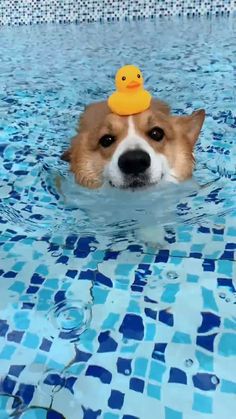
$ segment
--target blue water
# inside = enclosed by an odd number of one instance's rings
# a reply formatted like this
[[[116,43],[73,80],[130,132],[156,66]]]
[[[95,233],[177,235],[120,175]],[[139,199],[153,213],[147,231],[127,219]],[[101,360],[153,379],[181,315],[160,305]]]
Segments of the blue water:
[[[235,357],[236,353],[236,292],[235,285],[236,147],[235,143],[236,111],[235,101],[236,51],[235,18],[183,20],[179,19],[110,24],[75,26],[54,25],[0,29],[0,172],[1,244],[0,289],[0,418],[17,417],[23,418],[110,419],[144,419],[148,417],[162,419],[222,418],[233,413],[236,407]],[[206,108],[207,117],[196,150],[196,168],[193,180],[185,184],[161,189],[153,188],[143,194],[106,189],[87,191],[75,185],[66,165],[58,158],[73,136],[79,115],[86,104],[106,98],[113,89],[114,77],[117,67],[131,62],[142,68],[148,89],[154,96],[168,102],[176,114],[189,113],[198,108]]]

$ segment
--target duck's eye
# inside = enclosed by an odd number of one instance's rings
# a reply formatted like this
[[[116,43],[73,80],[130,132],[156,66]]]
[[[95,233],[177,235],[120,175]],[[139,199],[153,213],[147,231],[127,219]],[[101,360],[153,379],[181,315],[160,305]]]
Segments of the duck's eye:
[[[138,73],[137,78],[140,78],[142,76],[139,74]]]
[[[164,136],[164,132],[162,128],[159,127],[155,127],[153,128],[148,132],[148,136],[153,140],[158,142],[162,140]]]
[[[125,81],[126,79],[126,77],[124,75],[122,78],[122,81]]]
[[[115,137],[109,134],[108,134],[104,135],[104,136],[100,138],[99,143],[103,148],[107,148],[112,145],[115,141]]]

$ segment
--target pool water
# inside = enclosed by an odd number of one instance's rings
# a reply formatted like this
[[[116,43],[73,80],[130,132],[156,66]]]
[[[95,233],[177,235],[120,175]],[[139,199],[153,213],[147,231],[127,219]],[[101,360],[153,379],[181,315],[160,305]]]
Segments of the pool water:
[[[56,25],[8,28],[1,28],[0,59],[0,206],[1,210],[0,325],[0,417],[88,419],[154,419],[224,418],[236,409],[236,284],[235,252],[236,180],[236,148],[234,131],[236,127],[236,43],[235,18],[177,19],[77,26]],[[197,165],[193,180],[183,185],[135,193],[103,188],[98,191],[86,191],[75,184],[66,164],[58,159],[74,134],[78,117],[86,104],[106,98],[113,88],[114,74],[118,67],[127,63],[139,64],[144,73],[147,87],[154,96],[167,101],[177,114],[190,113],[197,108],[206,108],[207,116],[196,150]]]

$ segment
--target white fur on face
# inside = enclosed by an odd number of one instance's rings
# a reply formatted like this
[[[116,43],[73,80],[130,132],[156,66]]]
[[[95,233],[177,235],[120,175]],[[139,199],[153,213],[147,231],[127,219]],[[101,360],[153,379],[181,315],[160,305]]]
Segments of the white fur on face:
[[[166,181],[170,182],[177,183],[177,181],[174,175],[169,166],[168,162],[166,158],[163,154],[157,152],[149,145],[147,141],[138,134],[135,129],[133,118],[129,116],[128,123],[128,133],[127,135],[118,146],[113,155],[111,160],[106,167],[104,171],[104,179],[111,183],[113,186],[122,188],[123,187],[127,187],[129,186],[127,177],[120,169],[118,165],[118,161],[121,155],[130,150],[142,150],[149,154],[151,161],[151,165],[145,173],[147,180],[147,185],[151,185],[159,183],[161,181]]]

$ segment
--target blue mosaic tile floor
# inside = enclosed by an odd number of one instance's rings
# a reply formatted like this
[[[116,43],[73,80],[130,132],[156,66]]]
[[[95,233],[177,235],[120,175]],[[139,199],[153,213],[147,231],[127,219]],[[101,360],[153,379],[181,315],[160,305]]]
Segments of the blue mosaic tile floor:
[[[1,28],[0,60],[0,205],[1,211],[0,264],[0,417],[67,419],[195,419],[231,417],[236,407],[236,292],[235,277],[236,236],[235,105],[235,22],[234,18],[202,19],[193,20],[175,20],[104,25]],[[137,63],[144,71],[148,87],[155,96],[168,101],[176,113],[188,113],[199,107],[206,107],[207,119],[196,151],[197,165],[195,175],[196,182],[167,192],[153,190],[144,195],[135,196],[136,205],[130,203],[130,194],[111,191],[86,192],[73,184],[66,165],[58,159],[73,133],[77,119],[85,104],[105,98],[113,87],[113,77],[116,69],[126,61]]]

